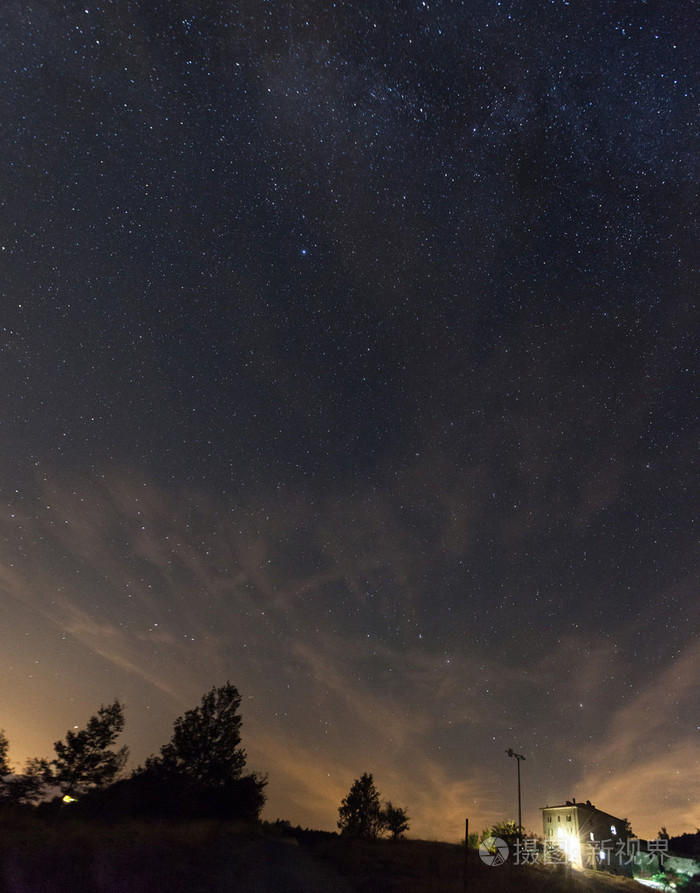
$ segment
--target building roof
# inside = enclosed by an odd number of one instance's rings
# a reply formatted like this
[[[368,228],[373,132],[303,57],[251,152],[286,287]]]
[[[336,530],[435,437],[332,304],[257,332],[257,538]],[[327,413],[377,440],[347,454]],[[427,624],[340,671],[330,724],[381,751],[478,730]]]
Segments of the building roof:
[[[626,820],[598,808],[589,801],[579,802],[573,799],[562,804],[557,804],[550,806],[540,807],[541,810],[552,809],[580,809],[588,811],[593,811],[610,817],[620,823],[624,822]]]
[[[596,809],[596,807],[592,804],[590,800],[583,802],[578,802],[574,799],[573,799],[562,804],[558,804],[548,805],[544,807],[540,807],[540,809],[544,809],[563,808],[574,806],[591,809]]]

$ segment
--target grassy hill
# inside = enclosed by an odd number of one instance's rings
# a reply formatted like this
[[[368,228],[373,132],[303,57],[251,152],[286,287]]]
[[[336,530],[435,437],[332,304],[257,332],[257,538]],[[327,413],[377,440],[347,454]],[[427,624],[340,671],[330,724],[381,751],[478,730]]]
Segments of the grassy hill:
[[[641,888],[633,881],[590,871],[576,872],[564,866],[542,865],[519,866],[509,863],[496,867],[484,865],[475,851],[468,851],[467,887],[464,882],[464,847],[444,843],[408,840],[367,842],[332,840],[310,846],[315,857],[332,863],[340,875],[351,881],[352,889],[361,893],[464,893],[465,889],[471,893],[535,893],[539,891],[610,893],[639,892]]]
[[[268,836],[264,830],[211,822],[183,823],[129,822],[108,826],[56,816],[50,820],[1,821],[0,828],[0,893],[160,893],[216,893],[233,890],[242,893],[455,893],[464,893],[464,848],[452,844],[418,841],[350,841],[311,832],[301,838]],[[633,882],[590,872],[571,872],[559,866],[484,866],[475,852],[469,852],[469,893],[527,893],[541,891],[620,893],[642,889]]]

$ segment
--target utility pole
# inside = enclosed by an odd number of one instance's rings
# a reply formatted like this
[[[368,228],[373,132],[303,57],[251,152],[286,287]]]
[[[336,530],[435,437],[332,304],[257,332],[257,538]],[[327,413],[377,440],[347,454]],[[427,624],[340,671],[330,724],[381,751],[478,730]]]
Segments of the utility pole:
[[[512,748],[508,748],[505,752],[509,755],[507,756],[516,758],[517,764],[518,794],[518,832],[521,838],[522,836],[521,798],[520,764],[521,760],[525,760],[525,756],[514,752]]]

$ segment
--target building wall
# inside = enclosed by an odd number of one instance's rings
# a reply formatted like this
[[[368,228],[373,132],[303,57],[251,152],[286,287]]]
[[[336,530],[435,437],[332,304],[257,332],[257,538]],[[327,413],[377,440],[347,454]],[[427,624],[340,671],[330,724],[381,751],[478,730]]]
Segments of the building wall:
[[[624,842],[625,822],[621,819],[596,808],[588,802],[581,804],[572,801],[561,805],[542,808],[545,858],[549,847],[556,846],[566,855],[567,860],[578,867],[592,867],[593,851],[590,845],[594,843],[598,854],[595,867],[608,867],[599,863],[610,861],[610,855]]]

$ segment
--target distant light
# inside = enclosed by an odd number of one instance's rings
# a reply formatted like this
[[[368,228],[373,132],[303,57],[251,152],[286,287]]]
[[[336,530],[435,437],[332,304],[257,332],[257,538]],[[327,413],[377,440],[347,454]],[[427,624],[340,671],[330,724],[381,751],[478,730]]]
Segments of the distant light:
[[[67,794],[62,797],[62,802],[67,803],[72,803],[77,802],[77,798],[74,798]]]

